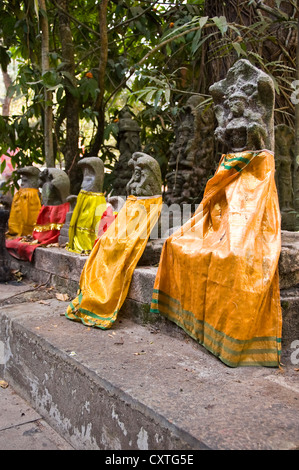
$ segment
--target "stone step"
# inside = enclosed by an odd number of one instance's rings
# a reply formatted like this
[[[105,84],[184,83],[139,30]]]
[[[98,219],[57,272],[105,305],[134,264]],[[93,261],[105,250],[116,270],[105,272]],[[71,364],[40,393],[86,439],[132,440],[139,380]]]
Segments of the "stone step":
[[[21,272],[24,278],[40,284],[46,283],[54,287],[61,292],[66,293],[72,298],[76,297],[81,272],[88,257],[69,252],[63,248],[54,246],[46,248],[37,248],[34,255],[33,262],[19,261],[6,253],[6,260],[12,270]],[[299,339],[299,311],[298,307],[299,301],[299,241],[298,232],[284,232],[282,234],[282,246],[279,264],[281,295],[281,303],[283,311],[283,345],[287,347],[294,341]],[[123,307],[124,312],[129,310],[133,319],[147,322],[156,321],[155,315],[149,313],[153,287],[157,270],[157,265],[149,265],[150,258],[156,262],[159,258],[162,244],[160,242],[148,246],[133,275],[126,301]],[[148,265],[141,265],[146,261]]]
[[[65,318],[64,313],[68,303],[57,300],[53,289],[22,283],[0,284],[0,341],[4,346],[4,358],[0,367],[0,374],[23,398],[29,402],[41,417],[75,449],[130,450],[195,450],[199,449],[236,450],[280,450],[299,449],[299,396],[297,355],[295,349],[283,350],[283,370],[267,368],[229,368],[177,328],[169,328],[169,322],[156,321],[146,325],[132,320],[130,309],[121,312],[112,330],[93,329]]]

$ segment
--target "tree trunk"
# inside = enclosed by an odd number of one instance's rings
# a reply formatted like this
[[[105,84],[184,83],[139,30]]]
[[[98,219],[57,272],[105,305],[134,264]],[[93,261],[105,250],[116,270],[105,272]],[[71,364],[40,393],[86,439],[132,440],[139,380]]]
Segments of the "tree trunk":
[[[100,60],[99,64],[98,75],[99,94],[95,106],[95,110],[98,114],[97,130],[90,150],[88,154],[92,156],[97,156],[103,141],[105,122],[105,111],[103,102],[105,89],[105,76],[107,63],[108,53],[108,45],[107,22],[107,10],[108,0],[102,0],[102,1],[99,7],[99,21],[101,40]]]
[[[1,67],[3,78],[3,79],[6,91],[6,95],[3,102],[2,111],[2,115],[5,116],[9,116],[10,112],[10,107],[11,99],[8,95],[7,93],[8,89],[12,82],[12,81],[7,71],[4,71]]]
[[[299,229],[299,104],[298,99],[295,105],[295,151],[294,174],[294,179],[293,177],[294,185],[294,202],[296,214],[295,229],[297,232]],[[296,90],[298,90],[299,82],[299,43],[298,38],[297,40],[296,59],[296,76],[297,86]],[[297,38],[299,37],[299,16],[298,14],[297,25]],[[297,0],[297,7],[299,11],[299,0]]]
[[[66,95],[66,105],[65,109],[66,117],[66,139],[63,151],[65,162],[65,170],[70,178],[71,188],[71,193],[76,194],[79,192],[82,179],[82,173],[78,171],[77,164],[79,157],[79,150],[78,146],[79,140],[79,100],[66,87],[65,91]],[[59,17],[59,27],[61,44],[62,60],[65,64],[65,65],[63,70],[68,73],[66,80],[70,80],[70,86],[76,89],[75,67],[74,50],[73,41],[69,18],[62,10],[66,12],[68,11],[68,0],[59,0],[58,3],[60,7],[58,15]]]
[[[44,98],[45,102],[44,107],[44,143],[45,159],[47,168],[51,167],[55,167],[55,160],[53,146],[53,112],[51,103],[52,101],[52,94],[45,86],[44,93]],[[46,7],[45,0],[38,0],[39,8],[45,12],[40,15],[40,22],[42,34],[42,75],[49,71],[49,31],[48,20],[46,14]]]

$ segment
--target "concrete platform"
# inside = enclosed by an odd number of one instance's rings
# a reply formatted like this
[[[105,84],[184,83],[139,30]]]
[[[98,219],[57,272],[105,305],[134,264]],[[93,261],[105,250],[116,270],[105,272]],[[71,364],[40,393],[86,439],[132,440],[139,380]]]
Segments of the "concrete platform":
[[[299,352],[291,348],[283,350],[283,369],[253,368],[230,369],[179,330],[159,321],[146,324],[134,321],[127,312],[121,312],[113,329],[104,331],[86,327],[65,318],[64,312],[68,303],[57,300],[55,290],[44,287],[37,287],[27,282],[21,285],[0,284],[0,340],[4,346],[4,357],[0,366],[0,374],[21,397],[26,400],[46,423],[75,449],[131,450],[264,449],[299,449],[299,364]]]
[[[0,407],[1,411],[0,424],[0,450],[73,450],[73,447],[66,442],[60,435],[56,433],[40,415],[23,399],[15,392],[9,384],[4,388],[0,387]]]
[[[172,323],[161,317],[150,315],[149,307],[156,270],[155,266],[138,266],[134,274],[128,296],[113,329],[105,331],[86,327],[65,318],[64,313],[68,302],[58,300],[56,293],[69,293],[70,300],[76,293],[79,279],[86,257],[72,254],[61,248],[37,248],[33,263],[20,262],[7,255],[12,269],[19,272],[22,281],[0,284],[0,378],[4,378],[17,393],[30,404],[38,415],[74,449],[131,450],[195,450],[199,449],[282,450],[299,449],[299,330],[298,305],[299,293],[297,271],[298,251],[291,236],[283,245],[280,263],[281,281],[281,297],[284,319],[282,369],[256,368],[229,368],[199,345]],[[288,255],[293,262],[286,263]]]

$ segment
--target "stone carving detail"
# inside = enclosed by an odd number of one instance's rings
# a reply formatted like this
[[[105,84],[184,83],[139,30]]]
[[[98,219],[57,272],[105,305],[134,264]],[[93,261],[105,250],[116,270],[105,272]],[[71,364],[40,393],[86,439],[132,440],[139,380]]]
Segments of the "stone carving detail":
[[[293,130],[288,126],[284,124],[280,124],[275,127],[275,163],[276,169],[275,176],[281,213],[281,225],[282,229],[291,231],[295,230],[295,224],[296,212],[294,206],[293,176],[294,172],[295,152],[295,135]]]
[[[20,176],[21,180],[20,188],[34,188],[38,189],[39,187],[39,180],[40,172],[39,168],[32,166],[26,166],[28,167],[23,167],[16,170],[16,173]]]
[[[42,205],[47,206],[55,205],[59,205],[65,203],[68,196],[70,192],[70,181],[68,175],[62,170],[54,168],[47,168],[40,173],[39,180],[39,185],[42,189]]]
[[[209,89],[214,101],[215,107],[215,113],[218,123],[215,133],[216,137],[225,148],[228,153],[240,152],[246,150],[258,150],[267,149],[274,152],[274,104],[275,94],[273,80],[266,74],[253,65],[248,60],[242,59],[234,64],[229,70],[225,79],[213,84]]]
[[[102,160],[98,157],[87,157],[89,158],[84,158],[78,162],[78,166],[82,168],[83,174],[83,180],[81,186],[81,190],[89,191],[94,192],[102,192],[103,188],[104,176],[104,164]]]
[[[130,112],[125,109],[119,120],[119,127],[118,140],[117,144],[120,154],[119,158],[115,165],[114,171],[115,177],[113,184],[113,195],[118,196],[126,196],[126,187],[131,177],[131,169],[127,166],[134,152],[141,150],[140,137],[140,132],[141,130],[136,121],[134,121]]]
[[[126,192],[128,196],[131,195],[142,197],[161,195],[162,189],[162,180],[160,166],[158,162],[152,157],[142,152],[135,152],[128,163],[128,166],[131,170],[131,178],[127,185]]]
[[[170,149],[171,154],[168,165],[168,172],[166,175],[166,180],[167,190],[163,199],[167,205],[176,204],[194,204],[199,203],[202,197],[207,180],[213,175],[216,168],[214,142],[214,113],[211,108],[205,109],[201,105],[205,99],[200,96],[194,94],[187,102],[181,111],[175,127],[175,140]]]

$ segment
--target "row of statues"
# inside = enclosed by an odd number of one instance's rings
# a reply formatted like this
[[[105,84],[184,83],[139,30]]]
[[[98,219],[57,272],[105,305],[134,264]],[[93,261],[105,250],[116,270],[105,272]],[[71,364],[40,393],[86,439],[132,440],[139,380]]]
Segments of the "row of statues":
[[[215,108],[206,108],[204,99],[197,95],[191,96],[181,110],[174,131],[174,141],[170,148],[170,155],[163,198],[165,205],[177,204],[181,206],[188,203],[194,208],[202,199],[207,182],[213,175],[218,165],[215,142],[220,143],[225,151],[237,152],[246,149],[267,149],[275,152],[276,180],[282,218],[282,229],[294,230],[296,215],[294,207],[293,181],[294,165],[294,133],[289,127],[282,125],[274,127],[273,109],[274,95],[270,77],[245,60],[239,60],[229,71],[225,79],[213,85],[210,89]],[[59,221],[60,229],[57,241],[71,251],[79,252],[90,251],[97,237],[100,223],[104,213],[108,221],[113,220],[123,205],[127,195],[148,196],[162,193],[162,179],[159,164],[154,158],[142,152],[139,135],[141,130],[127,109],[120,116],[119,124],[118,145],[120,156],[115,168],[114,188],[111,195],[105,197],[103,193],[104,173],[104,162],[98,157],[82,158],[78,164],[84,175],[79,195],[71,195],[69,178],[63,170],[52,168],[41,171],[35,166],[20,168],[16,171],[21,180],[20,191],[14,196],[9,223],[8,238],[13,238],[32,235],[34,225],[42,206],[62,206],[66,215],[63,225]],[[81,243],[74,244],[74,230],[81,228],[85,242],[89,236],[90,241],[83,247]],[[20,204],[20,197],[29,187],[31,192],[26,194],[26,200],[31,208],[27,211]],[[2,195],[2,203],[8,196]],[[58,223],[55,216],[52,225]],[[72,231],[72,241],[68,238]],[[80,206],[81,215],[77,214]],[[23,221],[27,216],[29,221]]]
[[[116,216],[125,202],[125,198],[118,196],[105,197],[103,193],[104,171],[104,165],[101,159],[97,157],[82,158],[79,164],[83,173],[83,179],[79,195],[71,195],[69,178],[63,170],[52,168],[48,168],[41,171],[36,167],[32,166],[24,167],[16,170],[20,180],[20,188],[14,196],[11,205],[6,244],[8,250],[10,254],[19,258],[31,260],[35,247],[58,243],[70,251],[87,254],[91,251],[98,236],[105,231]],[[138,197],[149,197],[161,194],[162,180],[160,166],[154,158],[142,152],[135,152],[128,163],[130,171],[130,178],[126,185],[126,194]]]
[[[199,187],[202,179],[202,200],[192,217],[164,241],[154,286],[151,307],[151,313],[159,313],[174,322],[229,366],[250,365],[279,366],[281,350],[281,311],[279,298],[278,263],[280,252],[280,215],[274,176],[275,165],[273,153],[275,149],[274,114],[274,85],[272,79],[246,60],[238,60],[229,71],[226,78],[210,87],[217,124],[214,134],[225,150],[217,167],[211,134],[213,114],[204,115],[202,100],[196,98],[189,100],[177,129],[177,139],[173,147],[167,177],[166,200],[173,201],[177,188],[178,172],[182,177],[182,198],[180,202],[200,202],[196,193],[191,191]],[[71,195],[68,177],[64,171],[50,168],[40,171],[32,168],[18,169],[22,184],[12,202],[6,245],[10,254],[19,258],[31,260],[36,247],[58,243],[69,213],[68,241],[64,248],[79,253],[90,253],[80,276],[78,296],[70,303],[65,314],[68,319],[103,329],[111,328],[126,297],[134,270],[163,211],[161,169],[156,159],[138,149],[129,157],[129,144],[122,162],[128,171],[122,182],[125,194],[103,195],[104,166],[99,157],[83,158],[79,163],[83,172],[83,182],[78,196]],[[13,232],[12,228],[17,226],[17,216],[23,233]],[[282,160],[278,170],[286,173],[286,162]],[[202,129],[201,135],[191,133],[192,129]],[[35,213],[36,222],[29,226]]]

